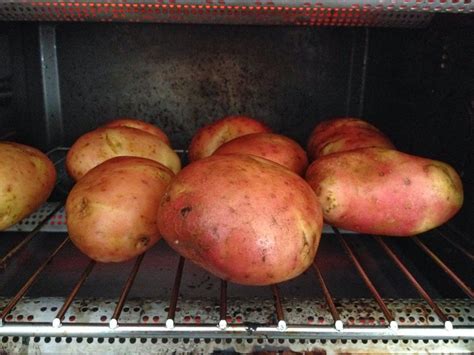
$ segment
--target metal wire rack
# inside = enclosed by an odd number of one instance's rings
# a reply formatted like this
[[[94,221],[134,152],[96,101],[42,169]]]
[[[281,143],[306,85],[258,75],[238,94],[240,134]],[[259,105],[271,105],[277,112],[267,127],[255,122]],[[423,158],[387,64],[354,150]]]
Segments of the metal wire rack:
[[[439,340],[449,350],[472,351],[474,336],[474,327],[472,279],[472,242],[449,224],[427,234],[402,240],[401,247],[390,238],[362,236],[358,238],[336,228],[326,229],[322,239],[321,250],[329,242],[336,252],[319,251],[315,261],[296,288],[285,283],[265,288],[244,288],[258,290],[258,297],[233,295],[235,288],[224,280],[213,279],[207,274],[207,293],[203,294],[196,290],[196,297],[187,297],[190,291],[183,292],[183,279],[191,277],[184,269],[196,267],[172,252],[162,243],[128,264],[123,272],[126,277],[113,287],[122,289],[116,298],[90,297],[81,293],[93,273],[104,273],[107,267],[82,256],[82,262],[64,250],[73,249],[67,234],[62,203],[48,203],[43,208],[2,235],[0,241],[0,285],[9,285],[2,278],[13,280],[17,275],[8,275],[8,271],[30,263],[24,254],[39,239],[46,237],[39,245],[43,252],[40,261],[15,289],[2,287],[0,298],[0,336],[4,345],[14,350],[20,338],[31,338],[32,344],[54,338],[57,346],[62,345],[62,339],[94,339],[88,343],[103,344],[105,339],[117,339],[117,345],[124,345],[119,339],[164,339],[180,339],[181,346],[189,347],[189,339],[196,339],[194,347],[203,340],[207,350],[212,343],[215,349],[226,346],[242,347],[295,345],[295,341],[305,349],[316,347],[347,348],[347,342],[378,341],[387,349],[387,342],[404,341],[412,347],[420,340],[432,341],[431,350],[440,350]],[[170,276],[169,288],[163,288],[168,297],[128,297],[140,274],[152,272],[148,265],[142,266],[150,258],[156,264],[168,264],[163,273]],[[395,288],[403,281],[419,297],[401,298],[387,297],[380,280],[384,271],[370,265],[372,260],[366,249],[370,243],[375,248],[378,258],[390,264],[397,273]],[[356,274],[369,297],[357,297],[343,298],[334,296],[334,280],[328,258],[346,262],[352,266],[353,275],[343,275],[343,289],[350,289]],[[405,253],[409,246],[416,258],[423,258],[443,276],[441,283],[457,296],[453,298],[440,296],[422,274],[418,272]],[[39,296],[28,296],[40,279],[48,285],[59,271],[69,280],[66,293],[53,297],[42,289]],[[452,256],[431,245],[434,237],[449,246],[449,250],[462,259],[453,267]],[[65,149],[59,148],[50,152],[59,167],[63,160]],[[100,294],[103,283],[91,286]],[[16,242],[1,246],[14,235]],[[161,275],[155,282],[166,284]],[[246,338],[244,344],[235,342]],[[426,342],[423,349],[431,348]],[[72,265],[75,270],[67,274]],[[52,346],[48,340],[44,345]]]

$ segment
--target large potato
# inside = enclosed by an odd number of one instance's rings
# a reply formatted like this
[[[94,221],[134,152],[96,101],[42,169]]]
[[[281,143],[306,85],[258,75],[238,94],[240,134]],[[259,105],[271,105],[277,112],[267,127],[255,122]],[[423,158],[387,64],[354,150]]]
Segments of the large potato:
[[[45,154],[34,148],[25,145],[9,142],[0,142],[0,230],[5,229],[18,222],[25,217],[33,212],[45,202],[53,190],[56,180],[56,171],[54,165]]]
[[[158,216],[158,224],[164,239],[179,253],[220,278],[247,285],[266,285],[288,280],[300,274],[312,263],[320,240],[322,225],[322,217],[321,208],[310,186],[300,177],[282,166],[256,156],[233,154],[231,155],[215,155],[190,164],[175,177],[163,197]]]
[[[360,119],[347,117],[348,118],[338,118],[324,121],[317,125],[313,131],[308,141],[307,149],[309,158],[313,160],[325,155],[361,148],[372,147],[377,147],[395,149],[394,145],[391,142],[383,133],[374,126]]]
[[[264,124],[254,119],[244,116],[228,116],[203,127],[199,130],[193,138],[189,147],[189,160],[192,162],[212,155],[217,148],[228,141],[247,134],[265,132],[270,132],[270,129]]]
[[[398,236],[410,236],[421,233],[441,225],[457,213],[463,202],[463,190],[460,178],[453,168],[442,162],[409,155],[393,150],[381,148],[362,148],[357,150],[328,155],[320,158],[311,164],[306,173],[306,179],[316,193],[323,209],[324,218],[326,222],[338,227],[363,233]]]
[[[121,156],[134,156],[146,158],[157,161],[169,168],[175,173],[181,169],[181,163],[179,157],[168,145],[158,138],[151,134],[138,129],[127,127],[103,127],[90,132],[80,137],[73,145],[69,151],[66,158],[66,168],[71,177],[78,180],[91,169],[105,161],[114,157]]]
[[[139,120],[130,118],[120,118],[108,122],[102,127],[126,127],[135,128],[147,132],[156,136],[168,145],[171,146],[169,139],[165,133],[161,129],[157,127],[152,124]]]
[[[156,221],[156,217],[162,195],[174,175],[168,168],[152,160],[136,157],[116,157],[101,164],[88,172],[72,189],[67,199],[66,206],[67,226],[71,240],[80,250],[94,260],[101,262],[120,262],[128,260],[146,251],[159,240],[160,234]]]
[[[281,135],[270,133],[255,133],[242,136],[234,139],[220,146],[213,154],[233,154],[237,153],[255,155],[272,161],[284,166],[299,175],[303,175],[308,164],[306,153],[302,147],[296,142],[291,139]]]

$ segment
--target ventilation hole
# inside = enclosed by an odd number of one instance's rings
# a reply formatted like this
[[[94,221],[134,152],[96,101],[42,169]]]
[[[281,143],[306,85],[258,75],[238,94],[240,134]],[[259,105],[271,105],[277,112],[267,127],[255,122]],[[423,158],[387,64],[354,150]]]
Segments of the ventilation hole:
[[[70,344],[72,342],[72,338],[70,337],[68,337],[65,339],[66,343]]]
[[[12,339],[14,343],[17,343],[19,341],[19,337],[18,336],[14,336]]]
[[[157,338],[153,338],[150,340],[152,344],[157,344],[158,340]]]
[[[34,316],[32,315],[28,315],[27,319],[28,321],[32,321],[34,318]]]
[[[34,339],[33,339],[35,343],[38,343],[40,341],[40,337],[34,337]]]
[[[136,338],[130,338],[129,341],[131,344],[135,344],[136,342]]]
[[[139,312],[140,310],[140,308],[139,307],[135,307],[133,310],[135,311],[133,312]]]
[[[41,307],[40,310],[41,312],[45,312],[47,309],[47,307]]]
[[[89,337],[87,339],[87,343],[91,344],[93,342],[93,338]]]
[[[115,339],[113,338],[109,338],[108,340],[109,344],[113,344],[115,341]]]
[[[101,337],[97,339],[98,343],[102,344],[104,342],[104,338]]]
[[[60,343],[61,341],[61,337],[55,337],[55,341],[56,343]]]
[[[241,344],[243,343],[243,339],[241,338],[237,339],[236,338],[236,343]]]
[[[129,307],[124,307],[123,311],[126,312],[130,311],[129,310]]]
[[[147,338],[141,338],[140,341],[143,345],[144,344],[147,342]]]
[[[228,338],[224,340],[226,341],[225,342],[228,344],[230,344],[232,341],[232,339]]]
[[[45,337],[44,340],[45,343],[50,343],[51,339],[50,337]]]
[[[54,311],[52,312],[57,311],[57,307],[51,307],[51,311]]]

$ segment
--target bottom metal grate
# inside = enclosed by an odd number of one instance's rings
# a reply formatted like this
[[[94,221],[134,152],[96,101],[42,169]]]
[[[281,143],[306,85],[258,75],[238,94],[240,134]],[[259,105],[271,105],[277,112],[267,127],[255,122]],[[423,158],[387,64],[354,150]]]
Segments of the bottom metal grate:
[[[289,350],[296,352],[318,351],[333,352],[444,352],[469,353],[473,350],[474,340],[456,339],[403,338],[388,336],[375,339],[326,337],[322,334],[305,335],[280,333],[272,336],[256,334],[250,330],[260,325],[273,324],[273,302],[256,298],[251,300],[229,299],[228,305],[229,322],[247,327],[249,332],[214,336],[189,332],[185,334],[145,333],[133,336],[108,336],[100,333],[66,334],[62,337],[43,334],[38,326],[36,336],[4,336],[0,338],[0,350],[13,353],[24,352],[58,353],[69,352],[108,352],[116,354],[147,353],[160,350],[181,352],[188,351],[197,352],[230,351],[244,352]],[[309,324],[331,327],[333,320],[323,300],[283,299],[288,324]],[[75,300],[66,315],[64,324],[107,324],[116,306],[116,300],[93,299]],[[31,299],[25,298],[11,313],[11,321],[23,324],[50,324],[64,301],[62,298],[49,298]],[[168,310],[166,301],[138,299],[125,302],[121,320],[121,324],[164,325]],[[215,326],[219,318],[219,305],[212,300],[180,300],[175,319],[177,325],[206,325]],[[383,315],[378,309],[377,303],[369,299],[345,300],[335,300],[344,323],[355,326],[384,324]],[[440,325],[432,311],[420,300],[388,300],[386,304],[403,327]],[[455,327],[459,325],[472,327],[474,323],[474,308],[471,301],[454,300],[435,300],[452,321]],[[2,298],[0,306],[8,302]]]

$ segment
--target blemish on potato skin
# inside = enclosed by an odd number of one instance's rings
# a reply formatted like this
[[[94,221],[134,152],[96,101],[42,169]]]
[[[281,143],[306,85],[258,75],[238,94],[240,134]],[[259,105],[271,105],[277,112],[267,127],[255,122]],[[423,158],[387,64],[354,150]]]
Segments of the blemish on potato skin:
[[[148,236],[143,236],[139,237],[135,245],[135,248],[138,249],[142,249],[147,247],[149,243],[150,239]]]
[[[411,180],[407,177],[406,176],[403,180],[404,185],[408,186],[411,185]]]
[[[188,214],[192,211],[192,207],[188,206],[189,207],[185,207],[180,210],[180,212],[183,218],[186,218]]]

